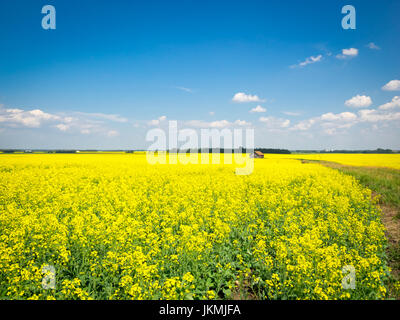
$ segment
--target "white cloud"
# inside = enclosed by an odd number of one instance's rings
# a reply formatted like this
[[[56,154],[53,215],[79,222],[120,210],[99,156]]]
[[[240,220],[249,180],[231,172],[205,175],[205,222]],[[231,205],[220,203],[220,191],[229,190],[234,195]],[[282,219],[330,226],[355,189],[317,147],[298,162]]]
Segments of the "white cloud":
[[[285,120],[281,123],[281,127],[284,128],[285,128],[289,127],[290,123],[290,120],[287,119]]]
[[[193,93],[193,90],[192,89],[180,86],[176,86],[175,88],[179,90],[184,91],[189,93]]]
[[[215,113],[216,112],[211,111],[210,110],[209,115],[213,116]]]
[[[342,49],[342,54],[338,54],[336,57],[339,59],[343,59],[356,57],[358,54],[358,49],[354,48],[350,48],[348,49]]]
[[[379,105],[379,109],[384,110],[392,109],[396,107],[400,107],[400,98],[399,96],[395,96],[392,100],[393,101],[384,104],[380,106]]]
[[[297,65],[292,65],[291,68],[299,67],[303,67],[309,64],[314,64],[312,63],[320,62],[322,59],[322,55],[317,55],[319,56],[311,56],[307,58],[306,59],[305,61],[301,62]]]
[[[284,111],[283,113],[286,115],[291,116],[298,116],[301,114],[297,112]]]
[[[124,123],[128,121],[129,120],[117,114],[113,114],[95,113],[77,112],[75,112],[75,114],[92,118],[98,118],[116,122]]]
[[[76,121],[76,118],[70,117],[64,117],[63,121],[66,123],[70,123],[74,121],[75,119]]]
[[[59,116],[44,112],[41,110],[37,109],[26,111],[19,109],[4,109],[0,108],[0,122],[13,126],[17,126],[19,125],[29,127],[36,128],[40,127],[43,122],[53,121],[61,119]]]
[[[14,108],[16,109],[6,109],[5,112],[12,113],[16,113],[14,114],[24,112],[24,110],[18,109]]]
[[[260,105],[255,106],[257,107],[251,109],[249,112],[252,113],[261,113],[266,112],[266,108],[264,108]]]
[[[232,122],[225,120],[221,120],[209,122],[205,121],[197,120],[193,120],[187,121],[184,123],[186,126],[198,128],[220,128],[218,129],[237,126],[249,126],[252,124],[251,123],[244,120],[239,119],[233,122]]]
[[[79,132],[86,135],[89,134],[107,134],[108,130],[106,124],[101,120],[93,119],[93,114],[89,114],[74,112],[74,115],[79,115],[78,117],[64,116],[59,118],[59,123],[53,126],[54,127],[63,132]],[[113,119],[108,121],[114,121]],[[116,122],[121,122],[120,120]],[[102,117],[100,118],[107,119]]]
[[[290,120],[286,119],[271,117],[261,117],[260,116],[259,121],[265,124],[267,128],[272,129],[281,129],[289,127],[290,123]]]
[[[376,110],[372,109],[366,109],[364,110],[360,110],[359,113],[360,117],[360,121],[368,122],[389,121],[400,120],[400,112],[393,113],[389,113]]]
[[[238,92],[233,96],[232,101],[239,103],[254,102],[263,102],[266,101],[261,99],[256,95],[249,95],[242,92]]]
[[[115,137],[119,135],[119,133],[115,130],[110,130],[107,132],[107,136],[110,137]]]
[[[236,125],[243,126],[247,126],[251,125],[251,123],[244,120],[241,120],[239,119],[235,121],[234,124]]]
[[[230,122],[226,120],[215,121],[210,123],[209,122],[209,127],[214,128],[224,128],[236,125],[241,126],[247,126],[252,124],[243,120],[237,119],[239,120],[233,121],[235,122]]]
[[[309,129],[316,123],[316,119],[314,118],[309,119],[303,120],[298,123],[297,124],[290,128],[290,130],[299,131],[305,131]]]
[[[310,129],[313,127],[318,127],[322,128],[324,133],[331,135],[338,132],[337,129],[345,129],[350,127],[357,123],[358,119],[356,114],[349,112],[344,112],[337,114],[331,112],[320,115],[321,116],[303,120],[298,123],[289,129],[291,130],[298,131],[305,131]]]
[[[39,109],[29,110],[25,110],[14,108],[5,109],[0,107],[0,124],[12,127],[18,127],[39,128],[46,125],[62,132],[79,132],[83,134],[97,133],[102,134],[113,134],[111,129],[110,131],[105,124],[105,120],[115,122],[126,122],[126,119],[118,115],[98,113],[94,113],[74,112],[53,114],[45,112]]]
[[[367,44],[367,47],[370,49],[375,50],[379,50],[382,49],[373,42],[369,42],[371,43]]]
[[[379,122],[400,121],[400,112],[389,112],[381,110],[367,109],[359,110],[357,114],[350,112],[344,112],[336,114],[329,112],[313,118],[303,120],[288,129],[292,131],[306,131],[312,129],[316,130],[320,129],[324,133],[330,135],[344,133],[344,130],[361,123],[374,123]]]
[[[153,126],[157,126],[162,122],[166,120],[168,118],[165,116],[161,116],[157,119],[154,119],[149,121],[148,124]]]
[[[382,90],[389,91],[400,91],[400,80],[392,80],[387,83],[387,84],[382,87]]]
[[[218,121],[214,121],[209,124],[210,127],[213,128],[221,128],[228,127],[230,124],[230,122],[226,120],[222,120]]]
[[[356,114],[349,112],[343,112],[338,114],[334,114],[330,112],[330,113],[323,114],[320,118],[321,120],[326,121],[353,121],[357,119],[357,118]]]
[[[68,125],[61,123],[54,126],[61,131],[67,131],[70,127]]]
[[[362,95],[357,95],[353,97],[352,98],[345,101],[345,105],[349,107],[359,108],[364,107],[369,107],[372,103],[372,101],[370,97],[368,96]]]

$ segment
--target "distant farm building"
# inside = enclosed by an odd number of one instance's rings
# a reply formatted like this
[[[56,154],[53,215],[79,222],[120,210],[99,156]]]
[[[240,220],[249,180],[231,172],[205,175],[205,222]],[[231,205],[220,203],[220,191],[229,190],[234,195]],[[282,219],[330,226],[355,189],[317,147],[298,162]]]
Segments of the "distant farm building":
[[[259,151],[256,151],[250,154],[251,159],[252,158],[264,158],[264,154],[263,153]]]

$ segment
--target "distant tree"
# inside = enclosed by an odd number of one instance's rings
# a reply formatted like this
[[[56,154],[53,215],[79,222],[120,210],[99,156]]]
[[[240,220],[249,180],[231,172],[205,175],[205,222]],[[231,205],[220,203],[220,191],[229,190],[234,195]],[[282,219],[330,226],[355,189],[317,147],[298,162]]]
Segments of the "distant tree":
[[[281,149],[263,148],[256,148],[255,151],[259,151],[265,154],[291,154],[291,152],[289,150],[285,149]]]

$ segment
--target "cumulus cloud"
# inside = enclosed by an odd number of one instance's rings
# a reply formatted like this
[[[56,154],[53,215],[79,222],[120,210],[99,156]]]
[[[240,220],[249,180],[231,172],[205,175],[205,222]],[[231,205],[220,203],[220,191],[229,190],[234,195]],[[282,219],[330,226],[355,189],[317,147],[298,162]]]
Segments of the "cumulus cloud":
[[[400,98],[399,96],[395,96],[392,100],[393,101],[384,104],[380,106],[379,107],[380,110],[385,110],[392,109],[396,107],[400,107]]]
[[[354,48],[350,48],[348,49],[342,49],[342,54],[338,54],[336,57],[339,59],[344,59],[356,57],[358,54],[358,49]]]
[[[274,117],[270,116],[272,117],[260,117],[259,120],[261,122],[269,129],[281,129],[288,128],[290,124],[290,120],[286,119],[278,118]]]
[[[249,112],[252,113],[261,113],[266,112],[266,108],[264,108],[260,105],[255,106],[257,107],[251,109]]]
[[[299,122],[292,127],[291,126],[290,130],[299,131],[305,131],[309,129],[315,124],[317,120],[313,118],[309,119],[303,120]]]
[[[392,112],[387,109],[380,110],[370,109],[364,109],[357,112],[358,113],[344,112],[336,114],[331,112],[326,113],[319,116],[303,120],[290,127],[288,131],[294,131],[321,130],[322,133],[332,135],[340,133],[344,133],[346,129],[350,128],[358,124],[367,123],[375,124],[379,122],[384,122],[383,126],[388,126],[389,122],[400,121],[400,112]]]
[[[388,91],[400,91],[400,80],[392,80],[390,81],[382,87],[383,90]]]
[[[246,94],[242,92],[239,92],[235,94],[232,99],[233,102],[241,103],[252,102],[262,102],[266,100],[261,99],[256,95]]]
[[[324,121],[353,121],[357,119],[357,118],[356,114],[349,112],[344,112],[337,114],[329,113],[323,114],[320,119]]]
[[[50,121],[55,121],[61,119],[59,116],[44,112],[39,109],[37,109],[26,111],[19,109],[6,109],[0,108],[0,123],[3,123],[7,125],[14,126],[22,126],[36,128],[41,127],[42,123]]]
[[[349,128],[358,122],[358,119],[356,114],[349,112],[344,112],[336,114],[331,112],[328,112],[320,116],[307,119],[301,121],[296,124],[289,129],[295,131],[305,131],[310,129],[314,127],[322,129],[325,134],[331,135],[338,132],[338,129],[344,129]]]
[[[39,109],[27,110],[16,108],[6,108],[0,107],[0,125],[17,128],[20,127],[25,127],[35,129],[46,127],[55,129],[65,133],[69,132],[73,133],[90,134],[99,134],[111,136],[116,134],[112,131],[116,131],[106,127],[108,122],[127,122],[127,119],[115,114],[92,113],[76,112],[67,112],[54,114],[43,111]]]
[[[400,112],[394,112],[396,113],[388,112],[383,112],[378,110],[370,109],[364,109],[366,110],[361,110],[359,111],[359,115],[360,121],[373,122],[385,121],[389,121],[400,120]]]
[[[319,55],[315,56],[311,56],[307,58],[306,59],[305,61],[301,62],[300,63],[296,65],[292,65],[291,68],[300,67],[305,67],[307,65],[312,64],[318,62],[320,62],[322,59],[322,55]]]
[[[346,99],[345,104],[346,106],[355,108],[368,107],[372,104],[372,101],[370,97],[369,96],[361,95],[357,95],[347,100]]]

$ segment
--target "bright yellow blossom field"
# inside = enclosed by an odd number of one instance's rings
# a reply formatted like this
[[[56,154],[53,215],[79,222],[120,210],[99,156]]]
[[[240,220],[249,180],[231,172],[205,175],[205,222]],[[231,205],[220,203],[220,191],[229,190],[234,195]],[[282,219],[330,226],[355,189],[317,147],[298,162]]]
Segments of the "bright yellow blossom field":
[[[371,198],[371,191],[363,187],[352,177],[323,166],[285,158],[256,159],[252,175],[235,175],[235,165],[149,165],[144,154],[3,154],[0,158],[0,299],[234,299],[240,294],[257,299],[381,299],[386,297],[385,285],[388,275],[385,254],[386,241],[379,209]],[[353,266],[355,271],[355,289],[342,288],[344,266]],[[46,287],[44,269],[51,267],[55,272],[55,289]]]
[[[313,160],[334,162],[345,165],[365,167],[383,167],[395,169],[400,169],[400,154],[341,154],[331,153],[329,154],[290,154],[286,155],[268,154],[265,155],[266,158],[293,159],[298,159]]]

